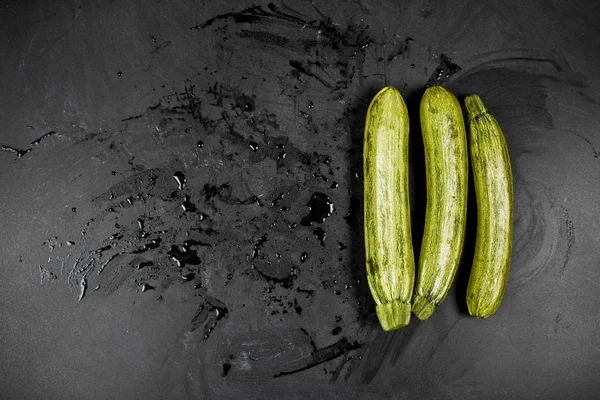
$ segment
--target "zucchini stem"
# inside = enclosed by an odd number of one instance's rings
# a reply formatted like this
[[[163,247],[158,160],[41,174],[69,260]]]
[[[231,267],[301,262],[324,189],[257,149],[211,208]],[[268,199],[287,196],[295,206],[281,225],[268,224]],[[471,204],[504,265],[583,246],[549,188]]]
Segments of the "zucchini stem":
[[[470,95],[465,98],[464,103],[465,101],[465,107],[467,111],[468,121],[470,122],[481,115],[487,113],[488,111],[481,99],[478,95]]]
[[[402,301],[398,299],[387,303],[380,304],[376,306],[376,312],[380,323],[384,331],[390,331],[404,327],[408,325],[410,321],[411,311],[411,305],[409,301]]]

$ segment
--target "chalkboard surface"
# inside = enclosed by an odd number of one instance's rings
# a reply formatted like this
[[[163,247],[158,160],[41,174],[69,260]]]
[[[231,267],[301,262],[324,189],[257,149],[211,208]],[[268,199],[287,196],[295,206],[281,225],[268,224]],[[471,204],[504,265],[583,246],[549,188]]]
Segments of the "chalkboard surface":
[[[154,1],[9,2],[1,7],[0,142],[0,305],[0,397],[4,399],[334,399],[589,399],[600,395],[600,251],[600,64],[599,7],[592,2],[402,1],[259,2]],[[410,183],[415,251],[418,255],[425,205],[425,176],[418,107],[424,87],[441,84],[459,97],[478,93],[504,129],[512,163],[515,201],[513,256],[506,296],[497,314],[486,320],[474,319],[466,313],[465,297],[474,244],[475,204],[471,196],[464,256],[450,294],[430,319],[387,334],[380,329],[364,274],[362,146],[365,113],[372,96],[385,85],[396,86],[405,98],[411,118]]]

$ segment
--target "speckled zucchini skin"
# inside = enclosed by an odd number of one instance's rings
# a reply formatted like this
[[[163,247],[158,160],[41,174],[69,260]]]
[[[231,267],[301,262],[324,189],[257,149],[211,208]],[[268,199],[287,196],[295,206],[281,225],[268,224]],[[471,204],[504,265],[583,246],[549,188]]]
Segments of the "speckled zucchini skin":
[[[419,260],[412,307],[413,312],[420,320],[426,320],[446,297],[457,270],[463,248],[466,223],[466,211],[468,184],[468,157],[466,132],[462,110],[458,101],[454,95],[440,86],[433,86],[426,89],[420,104],[420,119],[424,146],[426,170],[427,199],[424,231]]]
[[[364,229],[366,264],[368,283],[375,303],[378,318],[383,329],[389,331],[408,325],[410,321],[411,307],[410,303],[414,282],[414,258],[411,233],[408,176],[408,148],[409,128],[408,111],[399,90],[392,87],[384,87],[373,99],[367,112],[364,135],[363,165],[364,169]]]
[[[503,297],[509,272],[512,248],[513,202],[513,193],[512,174],[509,155],[504,135],[496,119],[488,112],[478,95],[465,97],[465,107],[468,115],[470,160],[473,173],[477,208],[477,230],[474,259],[467,290],[467,304],[470,315],[481,318],[486,318],[494,314],[500,305]]]

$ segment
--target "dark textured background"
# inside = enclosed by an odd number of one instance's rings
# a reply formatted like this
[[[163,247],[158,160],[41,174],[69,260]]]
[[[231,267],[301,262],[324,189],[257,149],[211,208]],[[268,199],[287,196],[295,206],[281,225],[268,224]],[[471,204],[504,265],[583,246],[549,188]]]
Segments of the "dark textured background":
[[[402,399],[591,398],[600,393],[599,287],[600,283],[600,133],[600,8],[591,1],[380,1],[372,0],[300,2],[116,1],[48,1],[6,2],[0,8],[0,235],[0,397],[4,399],[162,399],[287,398]],[[471,218],[463,264],[449,296],[429,320],[386,335],[379,327],[363,273],[361,153],[363,118],[372,95],[385,84],[400,87],[412,114],[411,185],[417,248],[424,207],[422,151],[416,111],[425,84],[441,83],[460,96],[478,92],[503,126],[512,159],[515,195],[514,257],[505,300],[496,315],[484,321],[466,315],[464,301],[474,234]]]

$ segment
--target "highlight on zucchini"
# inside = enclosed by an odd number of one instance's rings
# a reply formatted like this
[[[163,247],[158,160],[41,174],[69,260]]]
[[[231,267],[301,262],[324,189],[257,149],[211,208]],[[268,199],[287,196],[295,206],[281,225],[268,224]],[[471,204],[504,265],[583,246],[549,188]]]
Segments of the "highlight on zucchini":
[[[384,87],[374,97],[367,112],[364,134],[363,165],[364,171],[364,232],[367,278],[371,293],[376,304],[376,311],[380,324],[386,332],[409,325],[411,312],[410,302],[414,283],[414,258],[411,233],[408,176],[408,149],[409,127],[408,111],[400,93],[395,87]]]
[[[440,86],[431,86],[425,90],[420,106],[420,120],[424,147],[426,174],[427,198],[424,231],[417,271],[416,282],[412,304],[412,311],[421,320],[427,320],[435,309],[446,297],[455,276],[462,253],[466,223],[468,180],[468,157],[466,132],[462,110],[458,101],[452,93]]]
[[[473,95],[465,97],[465,107],[468,115],[470,159],[472,168],[477,206],[477,229],[474,258],[467,289],[467,306],[470,314],[475,317],[486,318],[494,314],[500,305],[504,294],[509,272],[512,248],[513,206],[513,189],[511,165],[507,145],[501,128],[494,116],[488,112],[479,96]]]

